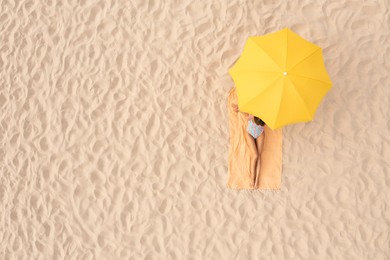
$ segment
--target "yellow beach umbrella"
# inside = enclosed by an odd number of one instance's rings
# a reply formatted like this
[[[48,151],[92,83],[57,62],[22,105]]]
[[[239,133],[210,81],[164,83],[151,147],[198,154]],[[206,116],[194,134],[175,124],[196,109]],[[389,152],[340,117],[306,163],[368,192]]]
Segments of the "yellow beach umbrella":
[[[235,83],[238,97],[238,104],[240,111],[254,115],[260,118],[272,129],[276,129],[288,124],[313,120],[316,110],[326,93],[330,90],[332,83],[325,68],[321,48],[314,44],[309,42],[286,27],[279,31],[260,36],[249,37],[240,57],[229,71]]]

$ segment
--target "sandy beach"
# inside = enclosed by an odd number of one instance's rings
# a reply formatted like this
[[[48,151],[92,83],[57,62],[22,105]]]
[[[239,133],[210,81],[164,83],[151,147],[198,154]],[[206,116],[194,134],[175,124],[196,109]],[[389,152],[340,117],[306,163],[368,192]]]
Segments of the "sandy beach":
[[[253,1],[172,1],[117,0],[99,1],[82,0],[52,1],[1,1],[0,21],[0,259],[267,259],[390,259],[390,4],[389,0],[353,1],[289,1],[275,0]],[[287,27],[306,39],[322,47],[326,68],[334,85],[321,104],[312,122],[290,125],[283,128],[283,164],[281,190],[273,191],[240,191],[227,189],[229,136],[227,105],[228,91],[234,86],[228,70],[240,55],[248,37],[276,31]]]

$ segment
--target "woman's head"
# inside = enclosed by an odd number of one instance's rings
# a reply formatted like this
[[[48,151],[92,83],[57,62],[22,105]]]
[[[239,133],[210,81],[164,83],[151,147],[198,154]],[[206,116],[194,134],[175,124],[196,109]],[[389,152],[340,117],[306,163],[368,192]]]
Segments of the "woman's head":
[[[258,125],[264,126],[265,124],[266,123],[259,118],[255,116],[254,117],[254,122]]]

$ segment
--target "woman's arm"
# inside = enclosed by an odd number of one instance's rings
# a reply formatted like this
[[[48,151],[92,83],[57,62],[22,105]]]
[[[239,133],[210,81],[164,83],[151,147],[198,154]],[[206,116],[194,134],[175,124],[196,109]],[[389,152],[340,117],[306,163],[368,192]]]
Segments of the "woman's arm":
[[[233,110],[236,112],[239,112],[238,105],[239,104],[232,103]]]
[[[243,112],[239,111],[238,104],[232,103],[233,110],[236,112],[240,112],[249,119],[253,119],[253,116],[245,112]]]

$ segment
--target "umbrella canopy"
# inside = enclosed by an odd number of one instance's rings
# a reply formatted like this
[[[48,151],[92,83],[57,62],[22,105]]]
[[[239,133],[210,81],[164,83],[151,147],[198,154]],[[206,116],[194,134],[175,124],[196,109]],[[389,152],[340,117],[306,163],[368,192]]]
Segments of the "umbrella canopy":
[[[239,110],[260,117],[271,129],[276,129],[288,124],[313,120],[316,110],[324,96],[330,89],[332,84],[325,67],[322,54],[322,49],[318,46],[309,42],[287,28],[261,36],[249,37],[239,58],[229,71],[236,85]]]

